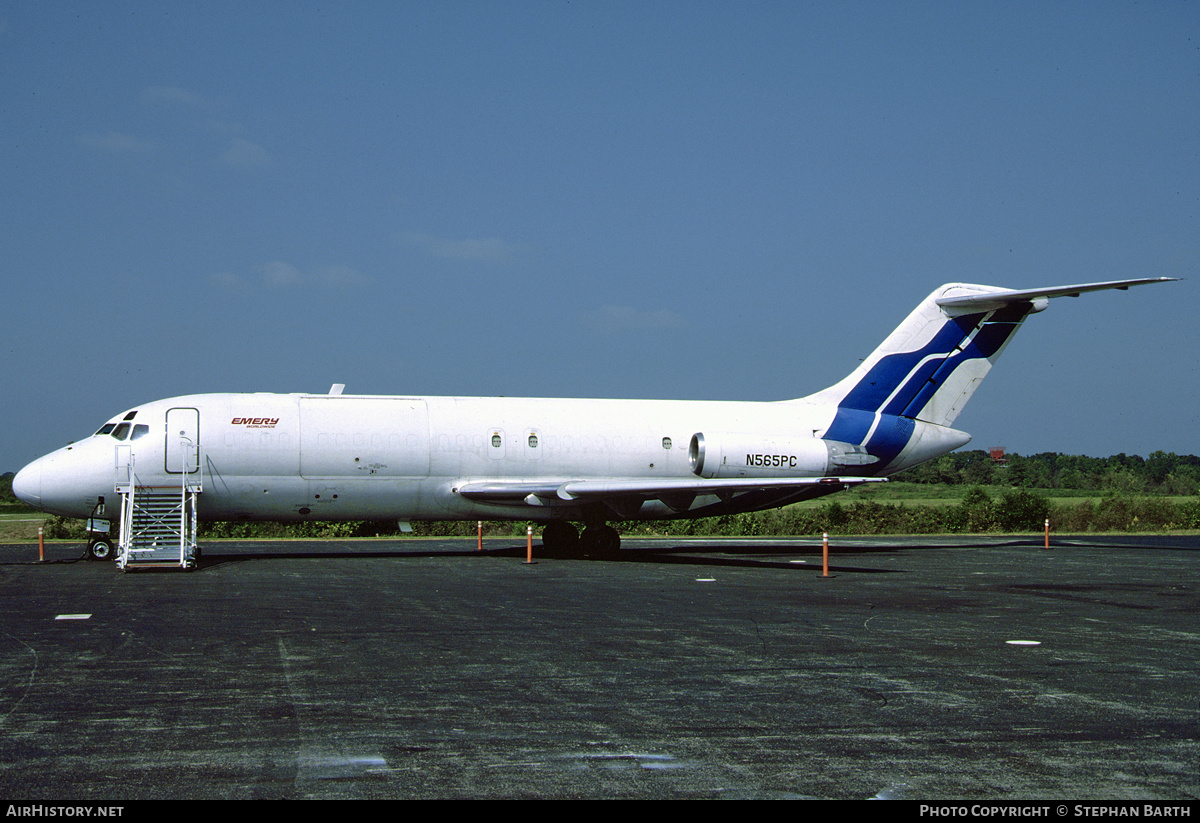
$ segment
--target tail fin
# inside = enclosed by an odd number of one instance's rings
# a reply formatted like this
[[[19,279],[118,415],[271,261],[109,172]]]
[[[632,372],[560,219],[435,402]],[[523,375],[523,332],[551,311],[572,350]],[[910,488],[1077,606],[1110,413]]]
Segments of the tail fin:
[[[834,386],[808,399],[845,409],[902,416],[949,427],[1026,316],[1036,310],[1032,302],[1025,301],[1000,306],[992,310],[947,312],[937,301],[948,298],[1001,294],[998,288],[949,283],[938,288],[913,311],[854,372]]]
[[[908,442],[914,420],[946,428],[952,424],[1026,317],[1046,308],[1049,298],[1168,281],[1175,278],[1150,278],[1016,291],[985,285],[947,284],[939,287],[914,310],[853,373],[835,385],[804,399],[837,407],[837,413],[824,439],[868,446],[868,438],[888,441],[892,447],[882,449],[885,464]]]

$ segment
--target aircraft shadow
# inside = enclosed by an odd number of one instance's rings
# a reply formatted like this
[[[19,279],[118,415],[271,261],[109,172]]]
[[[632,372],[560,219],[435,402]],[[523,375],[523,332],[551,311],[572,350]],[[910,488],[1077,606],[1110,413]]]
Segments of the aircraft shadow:
[[[448,557],[465,557],[480,556],[480,552],[474,550],[452,551],[345,551],[320,550],[316,551],[257,551],[242,553],[222,553],[211,551],[204,551],[200,560],[197,564],[196,572],[221,565],[255,561],[271,561],[304,559],[327,560],[386,559],[422,559]]]
[[[799,554],[812,554],[812,546],[792,546],[730,545],[726,544],[709,550],[694,546],[650,547],[620,549],[612,555],[599,557],[555,556],[542,552],[541,559],[607,563],[677,564],[695,566],[722,567],[767,568],[801,572],[821,571],[819,546],[814,560],[807,561],[763,559],[763,555],[784,555],[794,558]],[[893,569],[857,567],[831,564],[830,571],[870,573],[895,573]],[[526,547],[486,550],[485,554],[502,557],[525,557]],[[535,547],[533,558],[536,562],[540,555]],[[896,552],[894,547],[887,552]]]
[[[533,562],[553,560],[592,563],[613,563],[676,564],[704,567],[768,568],[799,572],[821,572],[820,551],[815,558],[802,562],[791,560],[764,559],[764,555],[786,555],[794,558],[800,552],[791,547],[733,546],[726,545],[712,551],[723,556],[714,556],[694,547],[677,547],[624,549],[609,557],[556,557],[534,550]],[[374,559],[411,559],[488,557],[493,558],[523,558],[527,555],[525,546],[455,551],[260,551],[241,553],[204,552],[193,573],[202,573],[209,569],[236,563],[307,559],[328,561]],[[864,567],[831,563],[830,572],[861,573],[897,573],[894,569]],[[131,568],[133,572],[178,571],[178,566]]]

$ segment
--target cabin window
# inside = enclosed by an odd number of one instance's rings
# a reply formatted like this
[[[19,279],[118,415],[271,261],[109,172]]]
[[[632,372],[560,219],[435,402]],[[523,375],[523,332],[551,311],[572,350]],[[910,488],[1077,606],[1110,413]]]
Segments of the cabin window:
[[[666,450],[670,450],[672,447],[672,441],[670,437],[662,437],[662,447]]]

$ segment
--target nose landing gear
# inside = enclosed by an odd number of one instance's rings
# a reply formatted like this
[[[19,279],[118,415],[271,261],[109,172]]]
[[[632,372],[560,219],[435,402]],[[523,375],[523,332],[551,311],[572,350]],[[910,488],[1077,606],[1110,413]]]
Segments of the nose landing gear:
[[[86,557],[90,560],[97,560],[101,561],[114,559],[115,551],[114,543],[109,536],[111,523],[105,517],[105,499],[102,495],[98,500],[87,522],[88,544]]]
[[[102,538],[91,541],[88,546],[87,553],[89,559],[101,561],[113,559],[114,553],[114,548],[112,542],[107,538]]]

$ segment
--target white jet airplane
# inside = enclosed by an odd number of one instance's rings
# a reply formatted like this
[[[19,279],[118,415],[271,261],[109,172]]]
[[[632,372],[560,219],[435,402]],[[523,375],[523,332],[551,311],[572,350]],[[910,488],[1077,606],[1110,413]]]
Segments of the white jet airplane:
[[[927,297],[853,373],[832,387],[800,399],[764,402],[370,396],[346,396],[336,384],[328,395],[255,393],[190,395],[147,403],[114,417],[91,436],[36,460],[14,476],[13,489],[18,498],[46,512],[73,517],[104,517],[105,501],[144,487],[193,487],[195,511],[202,520],[529,520],[545,523],[543,542],[549,551],[598,555],[615,551],[621,539],[608,520],[686,518],[763,510],[836,492],[852,485],[884,478],[965,445],[971,436],[950,427],[1026,316],[1044,310],[1050,298],[1173,280],[1152,278],[1022,290],[963,284],[944,284]],[[105,556],[113,544],[93,540],[93,554]]]

